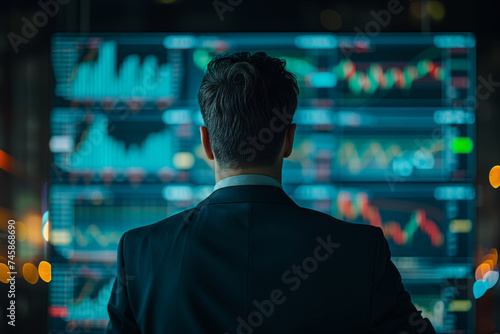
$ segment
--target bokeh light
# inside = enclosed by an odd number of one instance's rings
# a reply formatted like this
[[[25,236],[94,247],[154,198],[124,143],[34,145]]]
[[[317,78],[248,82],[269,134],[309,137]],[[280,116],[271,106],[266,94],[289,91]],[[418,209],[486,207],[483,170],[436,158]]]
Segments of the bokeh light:
[[[91,199],[93,204],[97,205],[101,205],[103,202],[103,195],[101,191],[100,190],[96,190],[91,193]]]
[[[321,23],[326,29],[331,30],[338,30],[341,28],[342,24],[342,19],[340,15],[337,11],[330,9],[325,9],[327,10],[323,10],[320,14],[320,19]]]
[[[422,19],[424,10],[423,11],[422,4],[420,1],[415,1],[411,3],[410,8],[410,12],[412,16],[418,19]]]
[[[46,261],[41,261],[39,264],[38,269],[39,275],[42,280],[46,282],[50,282],[51,280],[51,264]]]
[[[475,274],[476,281],[473,286],[473,293],[475,298],[477,299],[481,297],[498,282],[499,277],[499,273],[497,265],[498,256],[498,252],[494,247],[490,252],[483,257],[482,262],[477,268]]]
[[[33,245],[43,245],[43,238],[40,232],[42,229],[42,214],[32,211],[26,214],[23,221],[26,226],[26,241]]]
[[[10,274],[8,274],[9,270],[8,266],[4,263],[0,263],[0,281],[4,283],[8,283],[7,279],[11,278],[10,277]]]
[[[23,266],[22,272],[24,277],[26,281],[32,284],[38,283],[37,282],[39,277],[37,268],[31,263],[25,263]]]
[[[5,152],[1,150],[0,151],[0,169],[2,169],[9,173],[14,174],[15,171],[14,167],[15,163],[15,160],[9,155]]]
[[[440,21],[444,18],[445,14],[445,9],[443,5],[440,1],[430,1],[428,5],[428,11],[431,18],[436,21]]]
[[[26,227],[25,224],[19,221],[16,221],[15,225],[16,227],[16,231],[15,236],[17,240],[17,241],[21,242],[25,241],[27,233]]]
[[[42,219],[42,235],[46,242],[47,241],[48,243],[49,239],[49,211],[47,211],[43,214]]]
[[[48,221],[43,225],[42,232],[43,237],[48,243],[49,239],[49,223]]]
[[[492,187],[497,188],[500,186],[500,167],[499,165],[495,165],[490,171],[489,176],[490,185],[491,183]]]
[[[419,1],[411,2],[410,8],[410,12],[413,17],[419,20],[423,19],[427,14],[433,21],[439,21],[443,20],[446,12],[443,4],[439,1],[430,1],[426,6],[423,2]]]
[[[174,166],[179,169],[188,169],[192,168],[195,162],[195,158],[191,152],[179,152],[174,155],[173,160]]]
[[[482,263],[477,267],[475,275],[476,280],[482,280],[485,274],[486,273],[492,269],[487,263]]]

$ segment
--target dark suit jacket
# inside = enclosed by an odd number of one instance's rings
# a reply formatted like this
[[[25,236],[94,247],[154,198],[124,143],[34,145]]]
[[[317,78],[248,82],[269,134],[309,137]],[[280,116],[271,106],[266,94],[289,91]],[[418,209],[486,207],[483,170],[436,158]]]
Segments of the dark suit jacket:
[[[390,259],[389,246],[380,228],[343,222],[326,214],[300,207],[293,202],[282,189],[272,186],[246,185],[219,188],[195,207],[151,225],[130,230],[121,237],[118,252],[118,273],[108,305],[110,320],[107,333],[311,333],[435,333],[431,323],[416,310],[402,284],[400,275]]]

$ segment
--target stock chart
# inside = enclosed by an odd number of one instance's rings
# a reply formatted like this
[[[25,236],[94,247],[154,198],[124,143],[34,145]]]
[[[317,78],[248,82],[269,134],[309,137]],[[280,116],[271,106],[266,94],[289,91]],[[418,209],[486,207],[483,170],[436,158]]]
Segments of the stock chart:
[[[120,236],[129,229],[150,224],[196,205],[213,191],[215,180],[212,164],[204,155],[198,128],[203,122],[197,101],[197,93],[207,64],[217,54],[236,51],[263,52],[286,60],[288,70],[296,75],[300,90],[299,103],[294,118],[297,127],[293,152],[283,165],[283,188],[298,205],[321,211],[348,222],[382,227],[394,260],[414,303],[441,333],[473,333],[474,306],[472,290],[475,214],[475,37],[469,34],[382,34],[369,38],[351,34],[268,33],[174,34],[142,34],[56,34],[52,39],[53,106],[50,120],[51,136],[49,144],[53,159],[50,192],[50,241],[54,277],[49,287],[50,332],[55,333],[77,330],[82,333],[101,333],[107,324],[107,304],[116,270],[116,252]]]

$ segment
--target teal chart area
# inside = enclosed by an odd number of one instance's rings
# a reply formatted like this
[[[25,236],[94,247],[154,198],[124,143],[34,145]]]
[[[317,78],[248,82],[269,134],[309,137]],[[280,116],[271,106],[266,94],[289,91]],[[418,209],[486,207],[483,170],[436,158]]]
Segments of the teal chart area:
[[[317,33],[224,33],[202,34],[124,33],[120,34],[57,34],[52,38],[51,53],[52,77],[52,106],[50,118],[51,185],[49,189],[52,282],[49,286],[49,324],[51,333],[103,333],[108,320],[106,308],[116,270],[116,251],[121,235],[130,229],[150,224],[192,207],[212,193],[215,182],[212,161],[207,159],[200,141],[199,126],[204,125],[197,101],[197,94],[207,63],[218,54],[242,51],[263,51],[286,60],[288,70],[296,75],[300,91],[298,107],[293,120],[297,125],[293,151],[283,164],[283,189],[299,205],[320,211],[351,223],[381,227],[391,249],[392,257],[417,308],[430,319],[439,333],[473,333],[475,309],[472,287],[474,280],[473,260],[476,219],[475,159],[476,153],[475,76],[475,38],[469,34],[379,34],[371,39],[349,34]]]

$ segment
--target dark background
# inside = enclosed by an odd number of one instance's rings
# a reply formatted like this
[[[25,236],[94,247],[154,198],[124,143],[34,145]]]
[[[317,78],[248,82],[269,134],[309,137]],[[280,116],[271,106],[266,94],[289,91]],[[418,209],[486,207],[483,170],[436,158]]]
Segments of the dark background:
[[[41,232],[41,213],[47,209],[42,189],[49,178],[51,157],[48,148],[50,99],[51,95],[50,38],[54,32],[331,32],[354,33],[358,30],[366,31],[365,25],[374,19],[370,12],[388,9],[388,1],[288,1],[230,0],[221,2],[234,4],[232,11],[225,11],[221,21],[212,1],[166,0],[120,1],[60,0],[58,12],[30,38],[15,51],[8,37],[10,32],[22,36],[23,17],[32,22],[34,14],[42,9],[37,1],[4,0],[0,5],[0,253],[0,262],[5,262],[7,219],[23,221],[26,227],[26,245],[18,242],[18,261],[36,263],[47,258]],[[402,12],[392,16],[390,21],[380,32],[473,32],[477,39],[477,86],[481,85],[481,79],[499,84],[481,92],[485,98],[477,98],[477,194],[476,265],[491,248],[500,249],[500,189],[491,188],[488,179],[489,170],[500,162],[500,1],[433,1],[401,0]],[[45,333],[47,326],[47,283],[40,280],[33,285],[20,278],[16,281],[16,330],[20,333]],[[476,333],[492,333],[500,331],[500,288],[498,284],[476,302]],[[0,283],[0,334],[13,330],[6,324],[5,312],[7,284]]]

